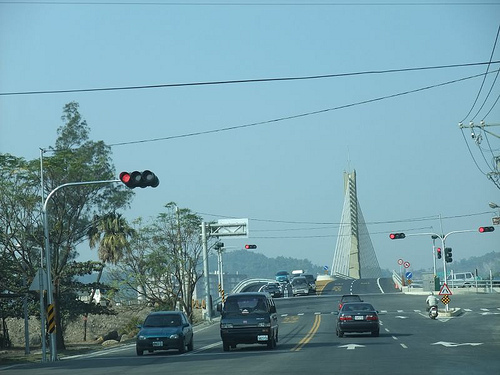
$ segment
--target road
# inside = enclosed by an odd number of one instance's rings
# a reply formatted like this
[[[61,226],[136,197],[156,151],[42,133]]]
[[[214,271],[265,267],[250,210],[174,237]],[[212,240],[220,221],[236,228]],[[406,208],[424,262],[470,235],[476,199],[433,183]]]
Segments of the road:
[[[499,374],[500,364],[500,299],[497,294],[468,294],[451,296],[451,307],[462,307],[465,313],[456,317],[441,317],[436,320],[429,319],[425,313],[425,296],[396,293],[384,288],[374,279],[332,285],[330,292],[335,294],[277,299],[276,303],[280,319],[279,342],[275,350],[267,350],[265,346],[241,345],[229,352],[223,352],[217,324],[198,326],[195,331],[195,351],[180,355],[175,351],[146,354],[142,357],[136,357],[134,344],[130,344],[101,351],[97,354],[65,359],[54,363],[40,363],[10,367],[0,367],[0,374],[34,374],[41,375],[86,374],[98,375],[131,374],[150,375],[170,373],[181,374],[337,374]],[[338,298],[346,289],[361,294],[363,299],[372,303],[380,312],[381,327],[380,338],[362,334],[352,334],[339,339],[335,334],[335,314]],[[363,290],[378,291],[374,293],[362,293]]]

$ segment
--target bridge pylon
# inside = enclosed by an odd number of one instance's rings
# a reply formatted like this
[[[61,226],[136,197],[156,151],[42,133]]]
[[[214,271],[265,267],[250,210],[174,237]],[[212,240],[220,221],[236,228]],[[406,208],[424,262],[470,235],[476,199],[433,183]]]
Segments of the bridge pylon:
[[[354,169],[352,173],[344,172],[344,201],[340,224],[331,270],[331,275],[338,278],[350,278],[355,279],[380,277],[382,273],[371,240],[366,224],[363,217],[357,196],[356,173]]]

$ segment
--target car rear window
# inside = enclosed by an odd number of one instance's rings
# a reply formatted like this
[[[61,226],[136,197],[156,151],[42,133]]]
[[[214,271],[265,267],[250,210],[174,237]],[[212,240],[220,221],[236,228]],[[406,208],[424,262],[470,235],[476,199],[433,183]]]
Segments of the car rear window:
[[[181,322],[181,320],[180,316],[176,315],[153,315],[155,316],[150,316],[146,318],[144,325],[146,327],[172,327],[179,326]]]
[[[355,304],[351,303],[343,306],[343,310],[346,311],[374,311],[374,309],[372,305],[368,304]]]
[[[227,312],[243,312],[250,313],[254,311],[267,311],[267,304],[265,298],[253,297],[241,297],[237,298],[228,298],[224,305],[224,310]]]

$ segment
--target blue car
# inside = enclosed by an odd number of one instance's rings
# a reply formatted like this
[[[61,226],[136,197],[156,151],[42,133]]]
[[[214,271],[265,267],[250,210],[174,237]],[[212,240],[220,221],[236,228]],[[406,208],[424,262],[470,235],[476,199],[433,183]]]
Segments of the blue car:
[[[138,326],[140,329],[136,339],[136,352],[138,356],[142,356],[144,351],[152,352],[161,350],[176,349],[181,353],[185,352],[186,347],[188,351],[193,351],[193,329],[184,312],[178,311],[159,311],[150,313],[146,318],[143,325]]]

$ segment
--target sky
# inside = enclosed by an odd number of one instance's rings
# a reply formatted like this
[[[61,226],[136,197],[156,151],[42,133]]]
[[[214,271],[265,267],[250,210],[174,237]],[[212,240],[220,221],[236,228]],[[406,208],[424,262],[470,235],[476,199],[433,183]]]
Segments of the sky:
[[[205,221],[234,218],[249,218],[249,238],[223,239],[228,251],[240,249],[249,243],[258,245],[256,251],[270,257],[280,256],[311,260],[312,264],[331,267],[344,201],[343,173],[356,170],[358,199],[381,268],[399,270],[398,259],[410,262],[410,270],[433,268],[432,241],[428,233],[446,234],[456,231],[475,231],[449,234],[445,245],[453,248],[454,261],[500,250],[500,227],[493,233],[478,234],[477,228],[491,223],[500,212],[489,207],[490,202],[500,205],[500,190],[485,174],[491,172],[493,156],[500,154],[499,126],[484,127],[494,135],[475,129],[483,138],[479,149],[468,128],[460,129],[458,123],[500,124],[500,84],[494,80],[500,65],[500,45],[494,46],[500,24],[500,1],[478,2],[413,2],[260,1],[134,2],[120,1],[0,1],[0,151],[30,160],[39,158],[40,149],[55,145],[64,105],[74,100],[91,130],[90,139],[111,145],[116,172],[151,169],[160,179],[159,187],[137,190],[129,210],[123,212],[127,219],[156,217],[169,201],[200,214]],[[96,251],[80,248],[81,259],[97,259]],[[405,240],[389,240],[390,232],[406,232]]]

